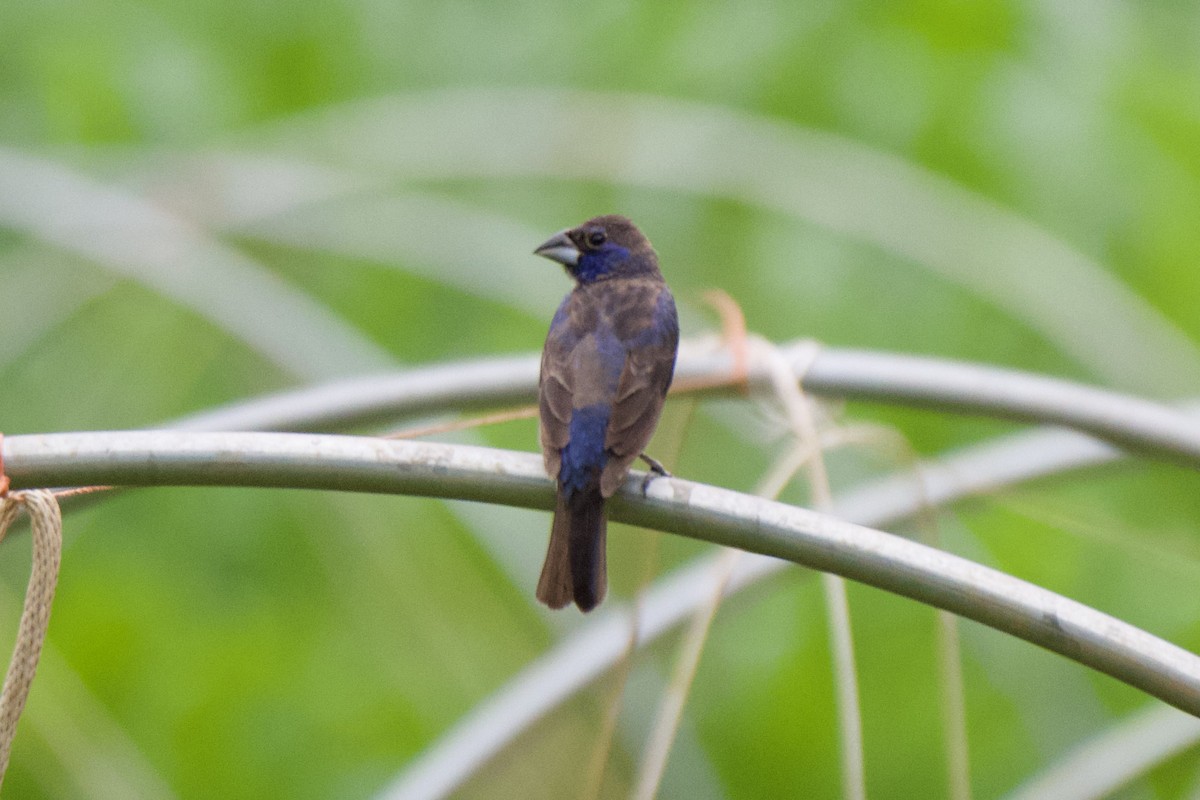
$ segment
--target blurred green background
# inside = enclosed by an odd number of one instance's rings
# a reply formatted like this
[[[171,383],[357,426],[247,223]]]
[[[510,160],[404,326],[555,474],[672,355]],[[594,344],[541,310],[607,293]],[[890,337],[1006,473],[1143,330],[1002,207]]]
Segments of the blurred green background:
[[[568,278],[529,252],[549,234],[598,213],[627,213],[653,238],[691,336],[717,327],[700,294],[718,286],[742,304],[750,329],[771,338],[941,355],[1038,370],[1172,400],[1200,390],[1200,8],[1192,3],[845,2],[541,3],[379,2],[63,2],[0,4],[0,428],[5,434],[138,427],[274,390],[399,366],[536,350]],[[538,608],[532,596],[549,516],[426,500],[277,491],[176,489],[130,492],[72,514],[49,645],[17,738],[5,791],[19,798],[369,798],[455,722],[585,619]],[[944,546],[1121,617],[1192,650],[1200,649],[1200,497],[1195,476],[1177,468],[1132,463],[994,493],[941,516]],[[660,796],[698,798],[837,797],[840,785],[827,634],[819,583],[797,569],[728,603],[717,619]],[[1153,700],[1073,664],[969,623],[962,637],[973,794],[997,797]],[[947,796],[930,609],[851,585],[871,797]],[[671,405],[659,446],[681,476],[750,491],[784,441],[753,401]],[[524,735],[461,793],[466,797],[574,797],[613,686],[607,679]],[[677,641],[674,636],[636,657],[603,796],[626,797]],[[926,456],[1013,431],[1009,424],[851,402],[836,416],[895,425]],[[614,525],[609,548],[614,599],[631,598],[651,565],[664,572],[708,552],[701,544]],[[1200,764],[1191,748],[1114,796],[1133,798],[1200,797]],[[28,567],[27,535],[3,546],[3,634],[12,638]],[[898,465],[888,455],[863,450],[832,456],[835,490]],[[481,430],[474,441],[533,451],[536,427],[529,420]]]

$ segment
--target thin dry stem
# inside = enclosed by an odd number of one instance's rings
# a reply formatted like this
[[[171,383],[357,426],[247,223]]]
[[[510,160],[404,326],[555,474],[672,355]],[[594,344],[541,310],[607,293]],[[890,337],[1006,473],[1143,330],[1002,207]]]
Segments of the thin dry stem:
[[[826,602],[834,664],[834,676],[838,700],[839,733],[841,742],[843,797],[852,800],[865,800],[865,763],[862,740],[862,722],[848,600],[844,578],[823,572],[822,581]],[[830,511],[833,503],[828,474],[820,447],[820,436],[810,404],[804,396],[801,387],[804,370],[799,370],[801,378],[797,379],[792,367],[773,344],[759,339],[757,345],[766,360],[774,390],[784,409],[790,427],[799,441],[815,443],[811,457],[805,461],[815,507],[820,511]],[[809,354],[808,363],[814,361],[820,350],[815,345]]]
[[[406,428],[381,435],[384,439],[409,439],[499,424],[512,421],[532,418],[537,415],[538,409],[535,404],[514,409],[427,425]]]

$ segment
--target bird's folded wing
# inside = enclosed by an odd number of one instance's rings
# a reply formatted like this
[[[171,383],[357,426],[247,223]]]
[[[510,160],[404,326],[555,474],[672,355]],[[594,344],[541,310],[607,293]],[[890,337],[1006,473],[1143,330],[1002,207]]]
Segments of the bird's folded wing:
[[[629,352],[620,379],[606,437],[605,445],[610,457],[601,477],[601,492],[604,497],[610,497],[622,484],[632,463],[643,451],[652,436],[661,412],[674,370],[677,335],[668,331],[657,341]]]
[[[571,372],[568,360],[571,352],[555,345],[552,340],[548,340],[542,357],[540,378],[539,397],[540,438],[546,471],[551,478],[557,479],[561,463],[561,451],[568,442],[572,405]]]

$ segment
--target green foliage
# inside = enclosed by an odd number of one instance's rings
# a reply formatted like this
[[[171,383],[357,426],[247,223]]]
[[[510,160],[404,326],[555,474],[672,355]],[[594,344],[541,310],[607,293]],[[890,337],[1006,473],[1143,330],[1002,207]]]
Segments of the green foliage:
[[[923,352],[1048,372],[1162,396],[1196,390],[1200,233],[1200,11],[1188,3],[1096,6],[929,0],[895,3],[406,3],[71,0],[0,4],[0,147],[37,156],[176,213],[404,364],[536,350],[567,279],[527,253],[547,234],[596,213],[628,212],[654,240],[692,335],[715,327],[699,295],[720,286],[742,304],[750,329],[778,341],[810,336],[834,345]],[[180,798],[367,797],[579,620],[535,608],[531,593],[549,518],[415,500],[283,492],[184,490],[133,491],[66,518],[67,551],[46,660],[18,735],[6,787],[13,797],[134,797],[146,785],[166,786]],[[0,183],[0,430],[9,433],[150,426],[175,416],[290,386],[300,379],[200,310],[11,220],[2,210],[37,187]],[[505,161],[475,171],[438,170],[447,152],[501,153],[548,134],[539,117],[429,133],[447,149],[427,155],[356,127],[358,100],[431,97],[466,87],[634,92],[706,105],[794,154],[831,153],[875,177],[900,164],[890,206],[866,212],[865,175],[836,172],[834,194],[803,213],[751,186],[758,153],[718,153],[751,166],[724,183],[692,190],[619,176],[636,138],[602,142],[617,174],[547,174]],[[1194,586],[1200,563],[1195,475],[1137,465],[1004,491],[943,515],[943,545],[1119,616],[1195,651],[1200,645]],[[818,582],[797,570],[730,603],[716,619],[662,797],[836,797],[840,784],[828,640]],[[998,796],[1148,701],[1138,693],[988,630],[963,626],[973,785],[978,797]],[[857,586],[850,593],[860,663],[869,794],[878,797],[946,796],[931,610]],[[537,725],[465,789],[467,797],[567,797],[579,783],[613,686],[611,676]],[[666,455],[681,476],[751,490],[779,450],[745,400],[667,411],[683,442]],[[649,714],[675,655],[674,639],[637,657],[603,796],[625,796],[638,766]],[[854,403],[841,417],[890,423],[926,456],[1012,430],[1007,424]],[[611,561],[615,599],[630,596],[649,567],[678,567],[706,549],[614,526]],[[1114,281],[1122,297],[1144,298],[1146,318],[1096,306],[1049,246],[1028,248],[1006,225],[1010,215],[1087,262],[1084,283]],[[210,155],[238,153],[256,166],[328,169],[341,191],[321,196],[322,180],[259,179],[231,189]],[[1194,752],[1168,762],[1122,797],[1191,797],[1198,780]],[[1044,257],[1044,282],[1015,287],[978,257],[1011,251]],[[24,543],[4,545],[4,636],[12,636],[27,563]],[[527,420],[477,432],[478,442],[535,449],[535,424]],[[874,474],[892,465],[885,456],[859,452],[833,456],[834,476]],[[899,245],[917,210],[947,267]],[[979,201],[986,235],[954,243],[958,210]],[[594,94],[588,112],[609,123],[627,112],[619,97]],[[397,197],[429,212],[419,226],[383,206]],[[1050,297],[1057,313],[1040,318],[1018,289]],[[1081,336],[1112,359],[1087,360],[1070,338]],[[684,176],[706,175],[714,154],[704,150]],[[253,298],[270,328],[273,297]],[[686,160],[692,141],[659,143]],[[248,220],[229,213],[247,202],[257,210]],[[1171,340],[1175,351],[1135,348]]]

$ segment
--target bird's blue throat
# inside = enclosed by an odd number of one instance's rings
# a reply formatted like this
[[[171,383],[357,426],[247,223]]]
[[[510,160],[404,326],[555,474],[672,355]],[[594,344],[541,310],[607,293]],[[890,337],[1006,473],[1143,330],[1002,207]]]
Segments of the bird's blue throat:
[[[617,265],[630,257],[630,251],[624,247],[610,242],[596,250],[591,250],[583,252],[577,264],[569,271],[579,282],[588,283],[604,277],[611,273]]]

